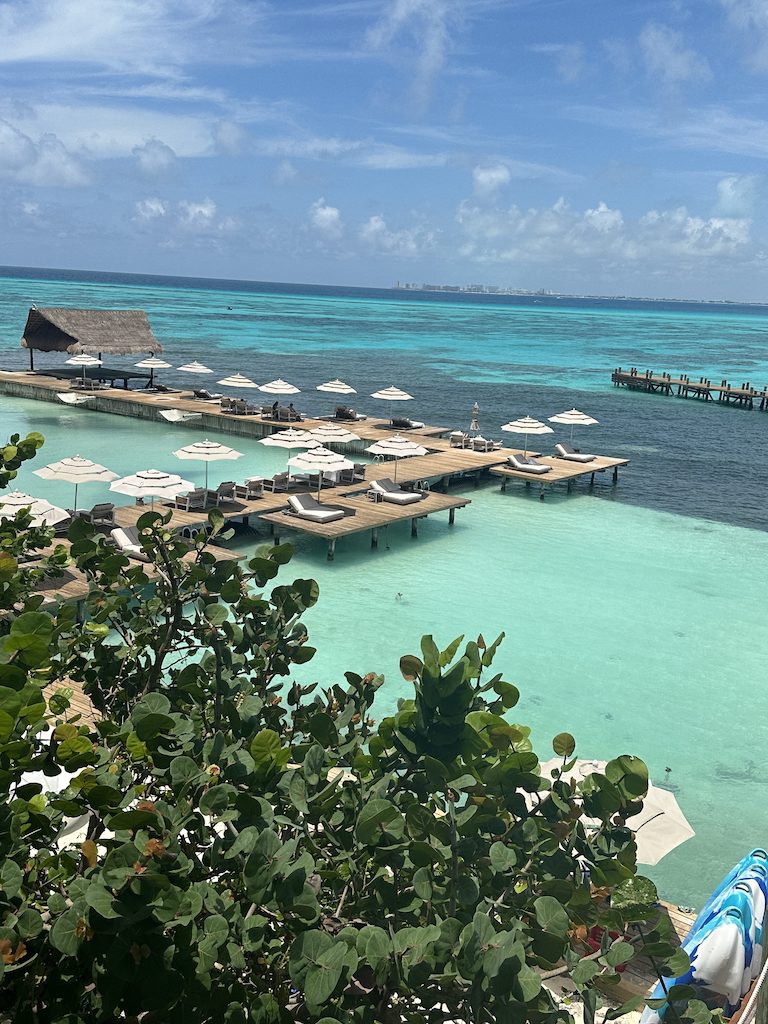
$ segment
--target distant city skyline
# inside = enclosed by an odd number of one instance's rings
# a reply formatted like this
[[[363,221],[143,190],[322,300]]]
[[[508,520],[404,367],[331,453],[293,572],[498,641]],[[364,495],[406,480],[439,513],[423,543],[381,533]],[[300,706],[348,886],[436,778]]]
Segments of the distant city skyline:
[[[488,286],[582,294],[766,301],[768,116],[763,111],[768,72],[768,4],[755,0],[582,0],[283,0],[12,0],[0,5],[0,264],[139,273],[391,287],[396,281],[485,282]]]

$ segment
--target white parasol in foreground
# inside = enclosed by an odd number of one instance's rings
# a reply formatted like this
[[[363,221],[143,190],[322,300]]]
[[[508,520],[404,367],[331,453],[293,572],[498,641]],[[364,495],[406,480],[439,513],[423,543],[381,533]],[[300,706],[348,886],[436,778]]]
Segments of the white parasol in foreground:
[[[323,473],[335,473],[354,468],[354,464],[342,455],[320,446],[303,452],[289,460],[288,465],[293,468],[300,469],[306,472],[318,474],[318,500],[322,486]]]
[[[182,460],[192,460],[205,462],[205,488],[208,489],[208,464],[213,461],[234,460],[240,458],[243,454],[223,444],[206,439],[191,444],[175,451],[173,455]]]
[[[178,367],[179,371],[183,372],[201,374],[212,374],[214,371],[198,361],[194,361],[192,362]]]
[[[653,866],[676,847],[694,836],[695,832],[685,817],[673,793],[649,782],[647,795],[642,798],[643,811],[627,820],[626,826],[635,833],[638,861],[645,865]],[[592,773],[604,773],[607,761],[579,759],[562,777],[565,781],[580,783]],[[541,776],[550,777],[554,769],[562,769],[562,759],[555,758],[540,765]]]
[[[151,356],[135,364],[135,367],[141,369],[150,369],[150,386],[152,385],[154,377],[154,371],[157,369],[166,369],[171,368],[171,364],[155,356]]]
[[[84,353],[72,357],[66,360],[67,364],[82,368],[82,375],[84,381],[86,368],[91,368],[103,365],[101,360],[89,354]]]
[[[278,379],[259,386],[258,390],[264,393],[274,395],[291,395],[300,393],[300,389],[281,379]]]
[[[571,429],[570,436],[572,442],[574,426],[584,426],[597,425],[599,421],[575,408],[548,418],[548,421],[563,425],[570,425]]]
[[[23,509],[29,509],[32,519],[32,524],[37,527],[42,526],[53,526],[70,518],[69,513],[65,510],[53,505],[44,499],[34,497],[18,491],[14,491],[0,496],[0,514],[9,518],[14,516]]]
[[[76,455],[33,471],[36,475],[44,479],[50,479],[68,482],[74,484],[74,500],[73,509],[77,510],[78,486],[84,483],[107,483],[118,478],[118,474],[91,460]]]
[[[360,440],[359,436],[339,424],[331,423],[326,423],[314,428],[308,433],[311,437],[324,446],[331,444],[339,444],[343,445]]]
[[[150,498],[153,507],[155,498],[166,500],[172,500],[182,492],[194,489],[192,482],[183,479],[179,476],[150,468],[114,481],[111,485],[111,490],[137,498]]]
[[[395,435],[389,438],[377,441],[366,449],[368,453],[398,460],[402,458],[420,456],[428,454],[428,449],[401,435]],[[393,480],[397,480],[397,461],[396,460]]]
[[[550,433],[554,433],[553,429],[545,424],[528,416],[515,420],[501,426],[501,430],[508,432],[521,434],[525,435],[524,452],[527,456],[527,440],[529,435],[537,435]]]
[[[238,373],[217,381],[217,383],[222,386],[237,388],[249,388],[258,389],[259,386],[249,378],[239,373]]]
[[[344,382],[338,379],[334,379],[318,386],[316,390],[333,394],[346,395],[357,394],[356,390]]]

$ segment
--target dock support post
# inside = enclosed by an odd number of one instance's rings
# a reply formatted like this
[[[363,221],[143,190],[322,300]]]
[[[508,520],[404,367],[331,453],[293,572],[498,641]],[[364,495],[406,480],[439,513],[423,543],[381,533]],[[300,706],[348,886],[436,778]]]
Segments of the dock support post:
[[[30,371],[34,371],[34,349],[30,346],[29,350],[30,364]]]
[[[502,478],[501,485],[501,492],[505,492],[507,488],[507,479],[504,475]]]
[[[415,517],[411,519],[411,537],[418,537],[418,532],[417,525],[418,521]]]
[[[595,474],[594,471],[591,475],[590,480],[590,487],[594,486],[595,480]]]
[[[618,481],[618,466],[614,466],[613,470],[612,481],[614,485],[616,485]]]
[[[335,554],[336,538],[333,538],[328,541],[327,558],[328,561],[333,561]]]
[[[270,522],[269,527],[270,531],[270,535],[273,536],[275,535],[275,524]]]
[[[567,484],[567,493],[571,493],[572,487],[572,481],[568,479]]]
[[[371,549],[378,549],[378,528],[374,527],[371,531]]]
[[[542,483],[540,486],[540,493],[539,498],[542,502],[543,501],[545,497],[545,487]]]
[[[455,522],[455,508],[451,508],[449,511],[449,526],[453,526]]]
[[[273,530],[273,542],[274,546],[278,546],[280,542],[279,537]]]

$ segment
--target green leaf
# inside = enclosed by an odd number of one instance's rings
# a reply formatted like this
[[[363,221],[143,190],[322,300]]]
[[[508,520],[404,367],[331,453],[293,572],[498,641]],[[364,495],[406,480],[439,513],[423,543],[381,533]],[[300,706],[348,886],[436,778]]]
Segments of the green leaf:
[[[49,935],[50,944],[62,953],[68,956],[75,956],[83,940],[85,932],[85,924],[80,913],[77,908],[73,907],[68,910],[55,921]]]
[[[338,743],[338,734],[333,720],[329,714],[323,712],[315,714],[310,720],[309,725],[309,731],[312,736],[318,743],[327,748],[334,746]]]
[[[605,1021],[610,1021],[618,1019],[626,1014],[636,1011],[645,1004],[645,997],[642,995],[636,995],[620,1006],[607,1011],[604,1018]]]
[[[561,732],[554,737],[552,742],[553,750],[558,757],[569,758],[573,753],[576,746],[576,742],[573,736],[569,733],[565,732]]]
[[[560,937],[566,937],[570,925],[570,920],[567,913],[558,900],[551,896],[540,896],[534,902],[534,906],[537,922],[542,929]]]
[[[364,806],[358,818],[355,830],[356,837],[361,844],[368,845],[375,845],[380,842],[383,834],[388,832],[396,836],[403,836],[405,824],[403,816],[394,804],[387,800],[379,799],[371,799]]]
[[[18,895],[21,889],[23,881],[23,873],[20,867],[12,860],[4,860],[0,874],[0,886],[9,898],[13,898]]]
[[[27,907],[20,911],[17,917],[16,930],[22,938],[32,938],[38,935],[43,929],[43,920],[41,915],[37,910]]]
[[[346,961],[348,949],[345,943],[337,942],[318,957],[317,961],[310,965],[305,978],[304,987],[304,996],[309,1006],[314,1007],[322,1006],[332,995],[342,975]]]
[[[490,848],[489,853],[491,864],[495,872],[503,873],[509,870],[515,866],[517,862],[517,855],[515,849],[503,842],[494,842]]]
[[[642,913],[658,902],[658,894],[655,884],[649,879],[640,874],[619,883],[612,893],[611,900],[611,906],[615,909],[624,912],[634,913],[636,911]]]
[[[304,758],[303,765],[304,775],[310,786],[317,786],[320,780],[325,760],[325,751],[322,746],[315,744],[307,751]]]
[[[677,948],[673,954],[665,959],[666,972],[667,976],[674,978],[683,976],[689,970],[691,962],[688,954],[683,948]]]
[[[105,919],[113,919],[121,916],[119,912],[115,909],[113,896],[110,890],[98,883],[92,883],[86,891],[85,896],[86,903],[98,914]]]
[[[250,746],[250,753],[257,765],[264,766],[271,765],[279,755],[282,747],[281,741],[279,736],[273,729],[262,729],[253,739]]]
[[[423,668],[423,662],[416,655],[405,655],[400,658],[400,671],[406,681],[413,682],[419,677]]]
[[[604,955],[604,959],[609,966],[616,967],[628,962],[633,958],[635,951],[633,945],[623,940],[619,940],[611,945]]]

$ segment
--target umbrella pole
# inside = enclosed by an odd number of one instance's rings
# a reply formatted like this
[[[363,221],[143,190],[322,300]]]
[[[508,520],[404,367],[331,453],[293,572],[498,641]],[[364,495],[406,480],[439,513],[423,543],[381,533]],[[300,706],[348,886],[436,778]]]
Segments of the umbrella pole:
[[[206,492],[208,489],[208,463],[209,462],[205,461],[205,484]]]
[[[73,511],[76,512],[77,510],[78,484],[75,483],[74,488],[74,502]]]
[[[319,469],[318,474],[318,502],[320,502],[322,483],[322,471],[323,470]]]

